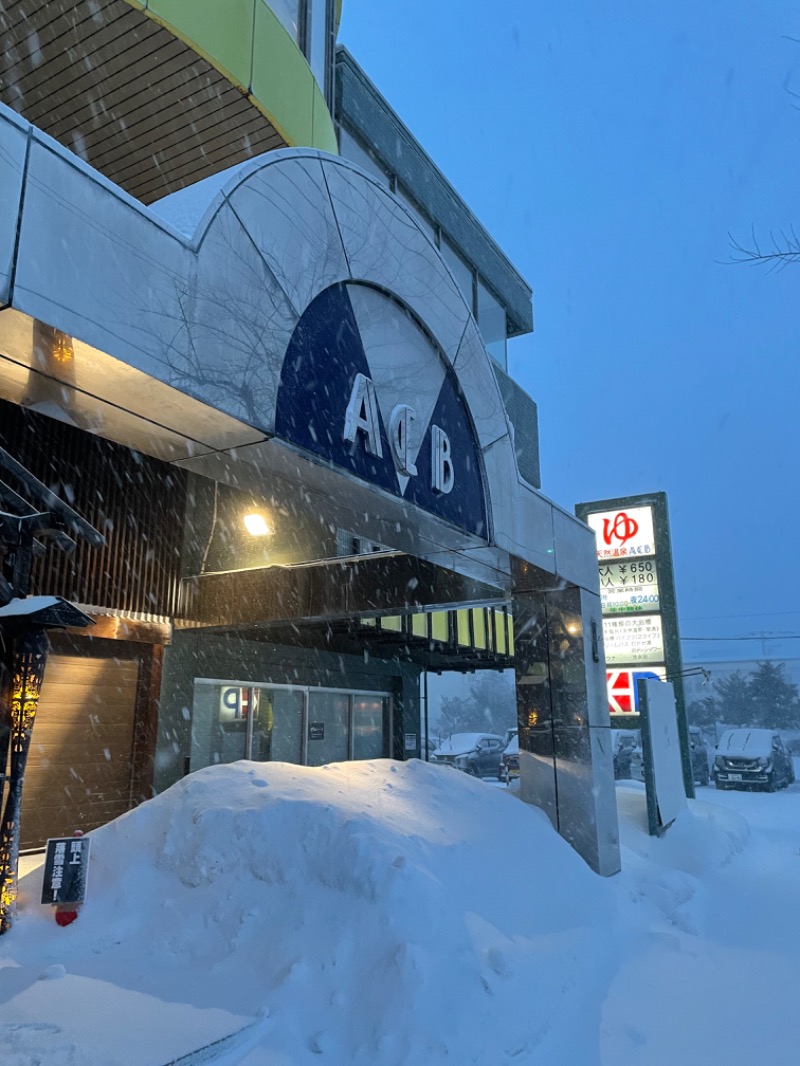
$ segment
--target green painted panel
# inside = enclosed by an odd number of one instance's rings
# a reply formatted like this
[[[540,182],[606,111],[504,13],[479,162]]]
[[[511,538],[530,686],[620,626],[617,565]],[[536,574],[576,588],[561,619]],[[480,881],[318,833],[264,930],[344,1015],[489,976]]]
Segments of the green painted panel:
[[[223,5],[216,0],[192,0],[191,4],[183,0],[148,0],[148,13],[189,44],[239,88],[248,89],[251,81],[253,24],[255,0],[227,0]]]
[[[313,88],[313,147],[335,155],[339,154],[334,124],[322,93],[315,80]]]
[[[263,2],[256,4],[254,55],[252,82],[252,95],[288,143],[293,146],[313,146],[313,111],[315,82],[307,62],[278,19]]]

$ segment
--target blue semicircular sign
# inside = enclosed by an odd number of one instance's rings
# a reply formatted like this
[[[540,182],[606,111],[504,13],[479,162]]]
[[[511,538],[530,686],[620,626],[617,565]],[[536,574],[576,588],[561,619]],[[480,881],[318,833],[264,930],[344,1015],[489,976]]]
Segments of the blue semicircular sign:
[[[284,358],[276,406],[276,435],[369,484],[373,484],[459,528],[484,538],[488,537],[482,462],[474,430],[454,373],[406,309],[385,294],[361,285],[339,283],[321,292],[306,309],[294,331]]]

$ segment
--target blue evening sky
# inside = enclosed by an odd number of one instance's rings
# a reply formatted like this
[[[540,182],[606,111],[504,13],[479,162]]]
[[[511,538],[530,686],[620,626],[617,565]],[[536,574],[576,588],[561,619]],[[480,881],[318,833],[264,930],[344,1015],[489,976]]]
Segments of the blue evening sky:
[[[341,39],[534,289],[535,334],[510,344],[510,370],[539,404],[544,492],[570,511],[575,502],[656,490],[668,492],[683,636],[800,633],[800,575],[797,492],[800,451],[798,332],[800,264],[772,274],[757,265],[731,265],[729,234],[747,243],[752,230],[768,245],[770,233],[800,222],[800,97],[800,8],[786,0],[674,0],[669,4],[627,0],[460,2],[453,0],[345,0]],[[683,644],[685,658],[749,658],[763,655],[800,656],[800,640]]]

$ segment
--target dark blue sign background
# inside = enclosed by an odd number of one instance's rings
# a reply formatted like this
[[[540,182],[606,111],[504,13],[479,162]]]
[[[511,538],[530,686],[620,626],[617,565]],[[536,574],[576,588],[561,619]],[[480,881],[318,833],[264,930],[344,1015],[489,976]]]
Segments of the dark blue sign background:
[[[360,432],[353,443],[344,440],[345,413],[357,373],[373,378],[345,284],[336,284],[318,295],[305,311],[292,336],[284,360],[277,398],[276,435],[322,458],[360,478],[401,497],[401,491],[383,418],[378,414],[383,455],[381,459],[368,454]],[[417,475],[410,478],[403,497],[415,505],[463,529],[486,538],[488,531],[480,454],[465,404],[452,370],[447,368],[431,420],[425,429],[422,445],[416,459]],[[449,494],[438,494],[432,489],[431,426],[437,425],[449,436],[455,485]],[[404,313],[387,298],[387,315]],[[402,401],[415,407],[415,396],[407,396]]]

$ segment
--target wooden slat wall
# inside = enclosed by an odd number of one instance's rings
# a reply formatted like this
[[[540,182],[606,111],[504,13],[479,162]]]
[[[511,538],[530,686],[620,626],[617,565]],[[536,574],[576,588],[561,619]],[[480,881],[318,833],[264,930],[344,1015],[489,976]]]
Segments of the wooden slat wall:
[[[22,847],[39,847],[48,836],[70,834],[76,827],[88,831],[122,814],[131,804],[132,756],[140,660],[49,655],[39,707],[35,721],[23,792]]]
[[[268,119],[209,63],[165,29],[121,0],[7,0],[0,4],[0,99],[146,204],[236,163],[287,144]]]
[[[72,557],[49,547],[46,556],[34,564],[32,593],[60,595],[75,602],[173,618],[177,611],[180,567],[185,517],[186,479],[185,472],[34,412],[0,401],[0,444],[108,538],[105,548],[93,549],[81,541]]]

